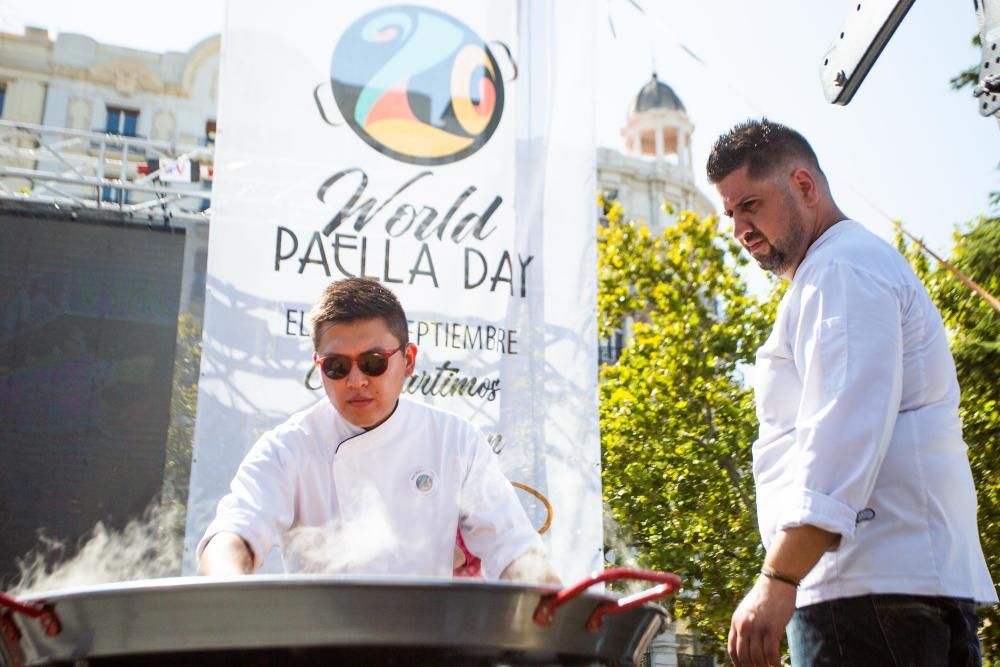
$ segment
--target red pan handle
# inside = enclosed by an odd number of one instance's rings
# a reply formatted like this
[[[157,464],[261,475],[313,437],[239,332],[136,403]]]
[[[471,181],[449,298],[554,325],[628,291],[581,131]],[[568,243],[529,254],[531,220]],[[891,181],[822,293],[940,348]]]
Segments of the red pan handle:
[[[10,596],[0,591],[0,606],[7,607],[13,611],[21,613],[29,617],[38,619],[47,636],[57,636],[61,631],[61,624],[51,604],[41,604],[21,602]]]
[[[541,625],[550,625],[555,617],[556,609],[597,583],[624,579],[654,582],[660,584],[642,592],[613,601],[598,605],[587,620],[586,629],[591,632],[596,632],[602,627],[604,616],[617,614],[678,591],[682,584],[681,579],[673,573],[625,568],[609,568],[585,578],[579,582],[556,593],[544,595],[539,602],[534,614],[534,621]]]

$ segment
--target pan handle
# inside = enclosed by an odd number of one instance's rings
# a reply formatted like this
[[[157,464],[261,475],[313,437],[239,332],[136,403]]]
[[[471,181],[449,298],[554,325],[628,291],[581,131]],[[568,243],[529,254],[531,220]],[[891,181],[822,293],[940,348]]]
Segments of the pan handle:
[[[597,632],[602,627],[604,616],[617,614],[678,591],[682,584],[681,579],[673,573],[625,568],[610,568],[598,573],[595,573],[575,584],[558,592],[542,596],[534,614],[534,621],[540,625],[549,625],[554,621],[556,609],[597,583],[624,579],[654,582],[660,584],[642,592],[598,605],[591,614],[586,623],[586,629],[591,632]]]
[[[52,637],[58,635],[63,629],[52,604],[43,603],[38,604],[34,603],[22,602],[0,591],[0,606],[7,607],[13,611],[21,613],[29,617],[38,619],[47,636]]]

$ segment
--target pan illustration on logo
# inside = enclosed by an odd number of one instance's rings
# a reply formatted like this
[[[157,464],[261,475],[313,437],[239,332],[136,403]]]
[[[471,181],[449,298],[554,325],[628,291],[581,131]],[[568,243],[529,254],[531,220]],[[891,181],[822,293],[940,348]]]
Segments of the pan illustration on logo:
[[[486,144],[499,124],[504,109],[504,83],[498,63],[486,42],[467,26],[447,14],[429,8],[405,5],[383,8],[364,15],[346,29],[335,46],[330,65],[330,86],[338,110],[349,127],[372,148],[401,162],[423,165],[449,164],[469,156]]]

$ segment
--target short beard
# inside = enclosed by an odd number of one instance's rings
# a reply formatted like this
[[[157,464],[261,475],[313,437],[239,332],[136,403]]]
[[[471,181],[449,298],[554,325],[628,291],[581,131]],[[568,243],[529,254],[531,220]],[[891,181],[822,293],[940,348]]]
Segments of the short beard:
[[[779,277],[783,276],[791,266],[791,261],[785,252],[772,244],[771,251],[768,256],[760,260],[756,260],[760,268],[773,274]]]
[[[806,238],[804,226],[804,219],[797,207],[794,199],[790,194],[786,194],[786,204],[788,212],[788,219],[787,232],[783,238],[777,239],[770,243],[770,252],[766,257],[756,260],[761,269],[768,271],[780,277],[789,271],[806,244]]]

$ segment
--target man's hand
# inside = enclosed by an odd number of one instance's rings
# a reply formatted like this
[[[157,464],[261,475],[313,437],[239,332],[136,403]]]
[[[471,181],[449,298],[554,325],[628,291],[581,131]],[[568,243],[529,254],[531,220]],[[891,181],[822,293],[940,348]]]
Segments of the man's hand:
[[[796,589],[793,585],[761,576],[733,614],[728,641],[728,651],[736,667],[768,667],[780,665],[780,642],[786,626],[795,609]]]
[[[734,613],[728,640],[728,649],[736,667],[765,667],[780,664],[779,648],[782,634],[795,609],[796,587],[783,581],[761,576]],[[826,551],[837,546],[841,535],[806,524],[777,531],[765,560],[765,566],[796,579],[801,579],[810,571]]]
[[[230,532],[220,532],[213,536],[206,545],[199,558],[199,571],[201,575],[216,576],[234,576],[251,573],[253,569],[254,559],[251,549],[247,544],[238,534]]]
[[[499,578],[504,580],[529,584],[538,584],[556,587],[562,587],[561,581],[542,552],[532,549],[517,557],[504,569]]]

